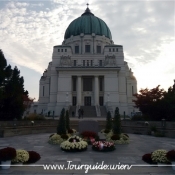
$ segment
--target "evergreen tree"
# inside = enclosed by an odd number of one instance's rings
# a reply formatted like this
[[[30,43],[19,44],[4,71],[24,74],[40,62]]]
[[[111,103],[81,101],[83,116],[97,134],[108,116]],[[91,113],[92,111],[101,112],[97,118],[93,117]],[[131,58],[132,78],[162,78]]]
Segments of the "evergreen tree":
[[[7,64],[6,60],[2,51],[0,49],[0,120],[13,120],[14,118],[19,119],[21,118],[25,109],[24,100],[24,96],[28,97],[28,91],[25,91],[24,88],[24,81],[23,77],[20,77],[20,72],[16,66],[14,69],[11,69],[11,65],[7,66]]]
[[[66,122],[65,113],[65,109],[63,108],[61,112],[59,122],[57,128],[57,134],[62,135],[62,134],[66,134]]]
[[[106,128],[104,129],[108,130],[111,130],[112,126],[111,115],[110,111],[107,112],[106,123]]]
[[[9,78],[10,78],[12,74],[12,70],[10,65],[8,66],[7,67],[7,63],[3,53],[1,49],[0,52],[0,119],[2,119],[4,115],[3,114],[4,103],[5,93],[5,87],[7,83]]]
[[[70,129],[70,125],[69,112],[70,111],[66,110],[66,129],[69,130]]]
[[[113,126],[113,133],[116,134],[121,134],[121,121],[119,112],[119,108],[117,107],[116,106],[115,113],[115,114]]]
[[[7,62],[1,49],[0,50],[0,90],[2,90],[2,89],[6,84],[8,80],[11,76],[12,72],[11,66],[9,64],[7,67]]]

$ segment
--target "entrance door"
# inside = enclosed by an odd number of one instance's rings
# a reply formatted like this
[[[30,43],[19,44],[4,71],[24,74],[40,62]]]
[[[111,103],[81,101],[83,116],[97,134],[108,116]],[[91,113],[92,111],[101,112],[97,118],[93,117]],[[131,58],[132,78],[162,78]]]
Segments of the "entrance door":
[[[99,102],[100,106],[103,106],[103,96],[100,96],[99,98]]]
[[[76,106],[77,100],[76,101],[76,96],[73,96],[72,101],[72,105],[75,106]]]
[[[84,105],[87,106],[91,106],[91,97],[87,96],[85,97],[84,98]]]

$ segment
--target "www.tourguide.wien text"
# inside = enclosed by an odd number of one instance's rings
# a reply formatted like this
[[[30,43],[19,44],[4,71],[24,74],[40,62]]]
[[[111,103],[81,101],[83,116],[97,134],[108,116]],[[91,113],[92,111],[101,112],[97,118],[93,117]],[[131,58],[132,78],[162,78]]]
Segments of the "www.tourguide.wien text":
[[[115,164],[111,165],[104,164],[104,161],[103,161],[99,164],[98,162],[95,164],[94,165],[82,164],[81,165],[73,164],[72,161],[67,161],[68,164],[66,168],[65,165],[60,165],[62,164],[58,165],[59,164],[53,165],[43,165],[44,170],[85,170],[85,173],[88,173],[89,170],[130,170],[132,166],[133,165],[124,164],[120,164],[120,161],[119,164]]]

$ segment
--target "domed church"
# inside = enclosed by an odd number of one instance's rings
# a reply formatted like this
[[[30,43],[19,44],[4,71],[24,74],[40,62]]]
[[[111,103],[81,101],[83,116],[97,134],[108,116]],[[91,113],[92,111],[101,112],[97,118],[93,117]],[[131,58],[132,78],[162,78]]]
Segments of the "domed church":
[[[64,39],[61,45],[57,45],[53,47],[52,61],[48,64],[48,68],[44,72],[39,84],[39,98],[38,102],[33,103],[29,113],[47,114],[51,116],[59,116],[62,108],[69,110],[70,116],[73,112],[78,117],[78,111],[80,108],[84,110],[84,117],[106,117],[107,110],[114,116],[115,107],[119,107],[120,115],[130,115],[134,111],[133,94],[137,92],[137,82],[131,70],[124,59],[123,47],[122,45],[114,44],[110,29],[104,21],[93,14],[88,7],[82,15],[71,22],[65,32]]]

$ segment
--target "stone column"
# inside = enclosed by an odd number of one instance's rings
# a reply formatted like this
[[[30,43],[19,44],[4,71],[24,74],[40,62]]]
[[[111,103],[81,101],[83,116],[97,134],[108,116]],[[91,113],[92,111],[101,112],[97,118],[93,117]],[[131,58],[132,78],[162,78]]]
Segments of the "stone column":
[[[99,105],[99,80],[98,76],[95,76],[95,82],[94,80],[95,84],[95,93],[94,91],[95,99],[94,97],[95,101],[95,105]]]
[[[77,79],[77,104],[80,105],[81,105],[81,76],[78,76]]]
[[[80,35],[81,40],[81,44],[80,53],[83,54],[83,40],[84,34],[82,32]]]

